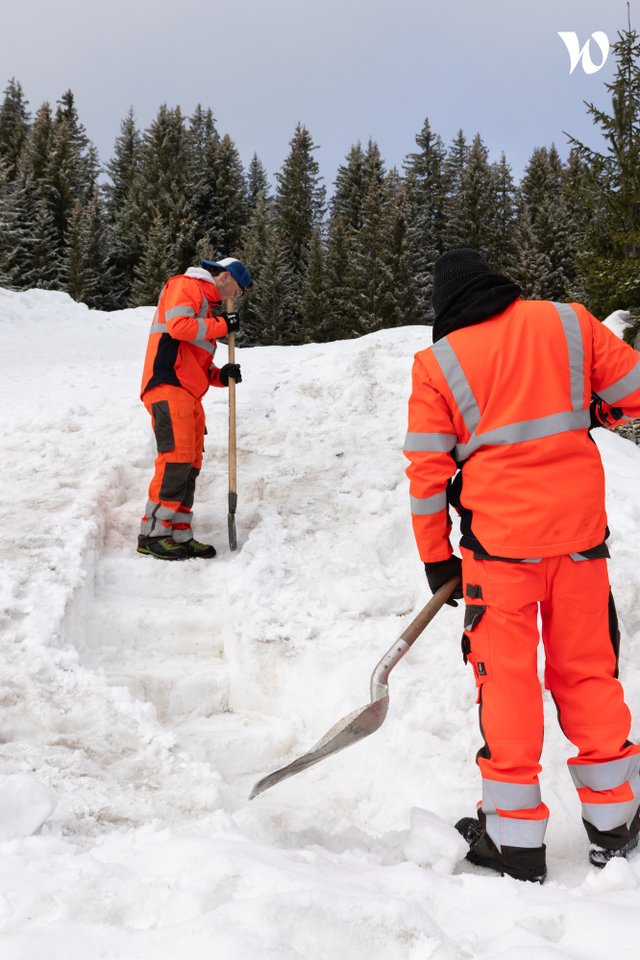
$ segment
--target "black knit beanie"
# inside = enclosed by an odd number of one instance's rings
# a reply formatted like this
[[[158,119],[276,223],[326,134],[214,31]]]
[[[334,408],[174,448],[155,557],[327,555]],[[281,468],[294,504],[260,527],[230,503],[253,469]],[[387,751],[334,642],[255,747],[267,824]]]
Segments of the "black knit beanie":
[[[452,250],[442,254],[434,264],[433,277],[432,304],[436,318],[460,288],[477,276],[494,272],[481,255],[472,249],[462,248]]]

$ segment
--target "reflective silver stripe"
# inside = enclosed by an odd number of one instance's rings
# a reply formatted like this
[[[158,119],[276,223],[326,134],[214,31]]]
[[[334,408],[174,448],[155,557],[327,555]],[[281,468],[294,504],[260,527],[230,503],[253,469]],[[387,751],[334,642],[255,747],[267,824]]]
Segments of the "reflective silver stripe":
[[[640,804],[640,755],[633,755],[626,758],[594,764],[569,764],[569,771],[576,788],[585,787],[597,792],[611,790],[628,782],[634,799],[629,801],[606,803],[582,803],[582,811],[584,819],[593,824],[597,829],[604,830],[614,829],[624,823],[630,824]]]
[[[446,492],[442,492],[425,498],[410,497],[411,505],[411,513],[415,515],[433,515],[447,508],[447,503]]]
[[[171,534],[174,542],[179,543],[185,543],[193,538],[193,532],[190,526],[188,529],[180,530],[173,529]]]
[[[523,784],[490,780],[482,778],[483,793],[482,808],[485,813],[495,812],[499,809],[511,811],[536,808],[541,802],[540,784]]]
[[[535,848],[543,845],[548,819],[537,820],[521,819],[501,816],[494,813],[486,815],[486,832],[500,851],[503,846],[513,846],[525,848]]]
[[[590,764],[580,764],[572,763],[568,765],[570,774],[576,788],[585,787],[598,791],[610,790],[620,786],[626,782],[638,778],[640,767],[640,755],[633,755],[628,757],[606,762]]]
[[[189,512],[177,511],[173,518],[173,523],[186,523],[191,524],[193,519],[193,513]]]
[[[569,304],[553,302],[553,305],[556,309],[560,317],[567,342],[569,357],[572,410],[577,411],[582,410],[584,406],[585,383],[584,362],[584,350],[581,329],[578,316],[575,310]]]
[[[638,807],[638,799],[626,802],[593,804],[582,803],[582,814],[584,819],[600,830],[605,831],[614,829],[624,824],[628,825],[633,818]]]
[[[150,330],[150,334],[163,333],[167,332],[165,324],[158,321],[158,308],[156,308],[153,318]]]
[[[197,339],[190,341],[193,345],[206,351],[212,355],[215,353],[216,348],[213,344],[206,340]]]
[[[186,305],[178,305],[165,312],[165,323],[177,316],[194,317],[196,316],[196,311],[192,306]]]
[[[631,393],[640,388],[640,357],[630,372],[606,388],[598,391],[598,395],[607,403],[612,405]]]
[[[483,778],[482,783],[483,790],[482,809],[486,817],[486,828],[489,835],[499,850],[503,845],[532,848],[541,846],[544,839],[548,818],[534,820],[501,816],[497,810],[512,811],[534,809],[541,804],[540,784],[524,784],[495,781]]]
[[[142,521],[141,526],[141,534],[145,536],[151,536],[157,531],[163,532],[162,520],[171,521],[176,511],[163,506],[159,502],[148,501],[145,508],[145,516],[147,519]]]
[[[455,400],[462,418],[469,433],[473,434],[479,423],[481,414],[465,373],[453,349],[445,337],[432,346],[432,350],[442,371]]]
[[[406,436],[403,449],[412,452],[447,452],[452,450],[456,444],[456,436],[451,434],[441,433],[430,433],[408,432]]]
[[[203,292],[202,296],[202,300],[200,308],[197,315],[198,319],[203,319],[207,317],[208,311],[208,302],[206,297]]]
[[[206,321],[202,318],[198,318],[198,329],[197,334],[195,339],[194,337],[194,342],[197,340],[202,340],[206,339],[207,334],[208,330]]]
[[[590,420],[588,409],[577,411],[569,411],[507,425],[482,434],[474,435],[466,444],[458,444],[455,449],[455,458],[459,462],[467,458],[478,449],[484,446],[493,446],[506,445],[535,439],[539,439],[570,431],[588,427]]]
[[[176,511],[163,506],[159,502],[153,501],[148,501],[145,510],[145,516],[149,517],[152,513],[162,520],[170,520],[174,515]]]

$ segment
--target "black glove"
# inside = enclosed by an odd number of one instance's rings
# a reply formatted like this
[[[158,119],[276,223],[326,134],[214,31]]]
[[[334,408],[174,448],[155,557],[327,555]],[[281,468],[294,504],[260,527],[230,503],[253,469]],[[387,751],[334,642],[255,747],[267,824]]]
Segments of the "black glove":
[[[220,368],[220,379],[223,385],[228,387],[230,377],[234,379],[238,383],[242,382],[242,378],[241,374],[240,365],[236,363],[227,363]]]
[[[459,586],[455,588],[450,598],[446,603],[451,606],[457,607],[457,600],[463,598],[462,587],[462,560],[453,554],[448,560],[429,563],[425,563],[425,570],[431,592],[435,594],[439,588],[455,576],[459,577],[461,581]]]
[[[223,313],[222,315],[225,320],[227,324],[227,333],[237,333],[240,328],[240,318],[238,313],[232,312],[227,313]]]

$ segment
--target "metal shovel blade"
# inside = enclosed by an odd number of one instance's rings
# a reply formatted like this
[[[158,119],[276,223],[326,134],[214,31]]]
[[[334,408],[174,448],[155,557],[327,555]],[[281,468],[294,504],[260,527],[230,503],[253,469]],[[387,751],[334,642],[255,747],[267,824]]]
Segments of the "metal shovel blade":
[[[376,731],[383,723],[387,714],[389,703],[388,678],[391,671],[453,592],[459,584],[459,577],[454,577],[439,589],[374,668],[370,682],[371,702],[365,706],[353,711],[336,723],[309,751],[285,766],[259,780],[252,789],[249,800],[283,780],[304,770],[325,758],[365,738]]]
[[[234,552],[237,548],[236,519],[237,494],[234,492],[230,492],[228,496],[229,507],[228,518],[228,535],[230,550]]]
[[[304,770],[328,756],[343,749],[375,732],[382,724],[387,714],[389,699],[388,695],[380,699],[350,713],[339,721],[306,753],[285,766],[264,777],[255,784],[249,798],[252,799],[275,784]]]

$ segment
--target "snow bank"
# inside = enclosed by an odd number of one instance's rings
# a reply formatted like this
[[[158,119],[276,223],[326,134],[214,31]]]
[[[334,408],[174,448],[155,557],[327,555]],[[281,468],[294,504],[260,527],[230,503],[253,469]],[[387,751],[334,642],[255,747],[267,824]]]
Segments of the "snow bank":
[[[430,341],[426,327],[387,331],[347,343],[238,350],[244,378],[238,390],[238,552],[226,546],[226,395],[212,390],[206,399],[209,433],[196,510],[196,533],[216,544],[220,555],[210,563],[161,564],[133,552],[154,454],[147,416],[137,397],[151,308],[107,314],[88,310],[62,294],[1,292],[3,456],[8,491],[20,491],[5,514],[0,603],[3,672],[0,723],[0,953],[3,960],[169,959],[178,951],[191,960],[346,956],[351,960],[412,960],[484,957],[635,958],[640,859],[612,864],[599,873],[589,867],[578,802],[564,766],[572,750],[558,731],[553,705],[548,702],[542,790],[553,815],[548,835],[550,880],[542,889],[495,877],[460,860],[460,840],[449,825],[474,810],[479,788],[473,760],[479,741],[473,685],[460,656],[461,611],[445,608],[390,677],[390,714],[376,735],[247,802],[254,781],[309,748],[340,717],[368,701],[370,670],[429,596],[410,530],[402,448],[412,355]],[[623,630],[622,675],[632,709],[640,715],[639,449],[615,435],[598,436],[607,471],[612,553],[611,572]],[[2,785],[13,783],[15,803],[2,805]]]

